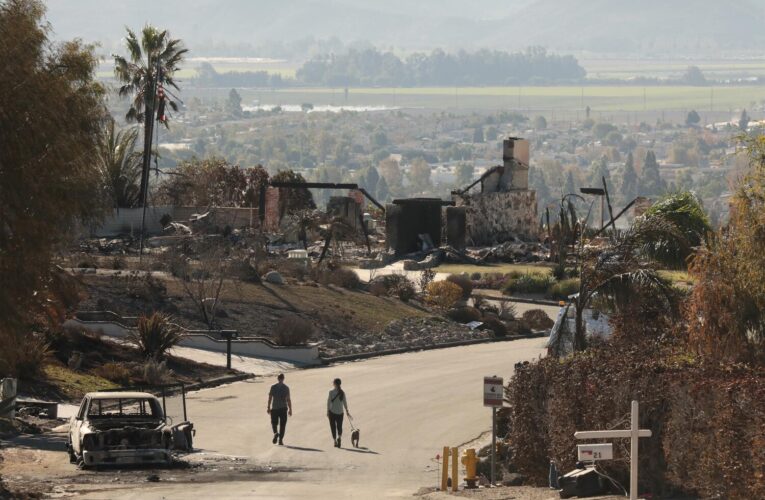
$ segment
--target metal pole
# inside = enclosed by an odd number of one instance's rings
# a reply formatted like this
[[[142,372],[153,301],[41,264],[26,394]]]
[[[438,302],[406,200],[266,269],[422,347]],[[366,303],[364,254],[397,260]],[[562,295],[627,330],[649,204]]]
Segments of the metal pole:
[[[630,500],[637,500],[638,496],[638,450],[639,428],[639,416],[638,401],[633,400],[631,403],[631,419],[630,432],[631,436],[630,451]]]
[[[459,464],[458,459],[458,448],[454,447],[451,450],[452,458],[451,456],[452,464],[452,491],[454,492],[458,491],[458,468]]]
[[[446,491],[448,482],[448,471],[449,455],[450,451],[448,446],[443,448],[442,470],[441,487],[441,491]]]
[[[496,458],[496,407],[492,407],[492,439],[491,462],[491,475],[490,481],[491,487],[495,485]]]
[[[231,370],[231,347],[232,337],[231,333],[227,333],[226,335],[227,353],[227,369]]]

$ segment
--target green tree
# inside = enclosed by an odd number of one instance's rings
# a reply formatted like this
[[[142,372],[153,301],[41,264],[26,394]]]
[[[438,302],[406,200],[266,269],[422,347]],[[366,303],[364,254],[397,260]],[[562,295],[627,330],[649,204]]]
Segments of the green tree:
[[[236,89],[231,89],[228,95],[225,107],[227,113],[231,116],[235,118],[239,118],[242,116],[243,112],[241,104],[242,100],[240,95]]]
[[[634,160],[632,152],[629,152],[621,175],[621,182],[620,191],[624,199],[624,203],[628,203],[634,199],[638,194],[638,185],[639,181],[637,173],[634,166]]]
[[[376,168],[372,165],[366,169],[363,179],[363,184],[366,189],[371,193],[375,193],[377,190],[377,186],[380,180],[380,176]]]
[[[686,121],[686,125],[689,126],[695,126],[699,124],[701,120],[701,118],[698,113],[694,110],[692,110],[687,114]]]
[[[568,170],[565,183],[563,195],[575,193],[577,192],[574,178],[572,170]]]
[[[689,85],[700,86],[707,85],[707,81],[702,71],[696,66],[689,66],[686,70],[681,79],[681,81]]]
[[[417,158],[412,163],[409,170],[408,176],[410,184],[417,190],[422,191],[426,190],[431,187],[431,169],[429,164],[422,158]]]
[[[497,128],[497,127],[492,125],[488,127],[486,131],[485,136],[486,141],[493,141],[497,140],[499,132]]]
[[[706,242],[707,236],[711,231],[709,219],[703,208],[699,199],[692,192],[687,191],[669,194],[654,204],[645,212],[644,217],[650,222],[657,217],[670,222],[683,234],[682,240],[666,237],[666,235],[656,237],[647,242],[645,246],[645,252],[658,262],[676,268],[685,268],[693,246],[697,247]]]
[[[540,115],[539,115],[533,119],[533,128],[537,130],[545,130],[547,127],[547,121],[544,116]]]
[[[402,186],[403,176],[400,169],[398,161],[392,158],[388,158],[381,161],[378,165],[378,170],[382,177],[386,180],[387,186],[391,189],[396,190]]]
[[[383,203],[387,201],[389,196],[389,191],[387,182],[384,177],[381,177],[378,182],[377,187],[376,194],[376,198],[379,202]]]
[[[474,129],[473,138],[473,143],[481,143],[485,142],[483,127],[479,125]]]
[[[279,204],[280,214],[280,218],[297,211],[316,208],[311,192],[306,188],[280,188]],[[271,179],[271,182],[305,183],[306,181],[302,175],[291,170],[278,171]]]
[[[99,138],[99,149],[96,163],[98,167],[105,196],[110,206],[116,208],[128,208],[136,206],[139,202],[139,185],[142,167],[141,154],[135,148],[139,132],[135,127],[116,132],[114,119],[108,119]]]
[[[619,130],[615,126],[609,123],[599,122],[593,126],[592,130],[595,137],[600,140],[604,140],[609,133]]]
[[[743,109],[738,122],[738,126],[740,130],[745,132],[747,130],[750,120],[750,118],[747,113],[746,109]]]
[[[643,166],[642,173],[640,180],[639,194],[646,196],[657,196],[665,193],[667,189],[666,182],[662,179],[654,151],[649,150],[646,154]]]
[[[591,187],[602,187],[603,181],[604,177],[607,185],[611,185],[610,175],[608,167],[608,160],[604,154],[599,160],[595,161],[591,164],[589,181]]]
[[[168,86],[178,90],[174,75],[188,50],[184,48],[181,41],[177,39],[171,39],[169,33],[147,24],[142,30],[140,40],[134,31],[127,29],[126,44],[128,56],[113,55],[115,76],[120,85],[119,96],[132,96],[132,101],[126,116],[127,121],[144,123],[144,144],[151,142],[152,120],[155,114],[163,105],[162,101],[158,102],[153,91],[156,85]],[[148,189],[148,171],[144,170],[142,174],[139,199],[143,199],[144,191]],[[172,110],[177,110],[177,105],[168,92],[165,99]]]
[[[473,165],[468,163],[459,163],[455,168],[455,182],[457,186],[462,187],[467,187],[473,180],[475,170]]]
[[[45,8],[42,2],[35,0],[4,0],[0,5],[0,149],[0,304],[0,373],[14,376],[21,372],[12,353],[31,350],[35,340],[30,333],[38,322],[63,321],[61,285],[66,277],[54,271],[51,260],[54,250],[72,234],[77,219],[91,221],[98,217],[101,204],[99,174],[96,161],[99,153],[99,139],[106,114],[103,98],[104,89],[94,78],[98,60],[93,47],[77,41],[57,43],[49,39],[50,29],[44,18]],[[35,364],[33,371],[41,369],[40,364]],[[43,348],[38,339],[36,348]]]

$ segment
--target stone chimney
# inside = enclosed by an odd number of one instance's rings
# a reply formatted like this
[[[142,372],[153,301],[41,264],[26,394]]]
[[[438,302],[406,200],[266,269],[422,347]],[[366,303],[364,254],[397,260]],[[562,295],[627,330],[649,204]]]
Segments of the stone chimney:
[[[503,162],[506,172],[511,172],[512,184],[512,189],[521,190],[528,190],[529,148],[529,141],[520,138],[510,137],[503,141]]]

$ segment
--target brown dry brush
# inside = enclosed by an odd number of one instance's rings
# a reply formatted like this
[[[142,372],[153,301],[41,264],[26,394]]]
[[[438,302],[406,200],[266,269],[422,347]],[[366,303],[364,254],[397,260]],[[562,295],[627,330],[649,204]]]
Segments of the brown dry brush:
[[[518,366],[509,387],[508,397],[512,410],[508,423],[509,440],[513,449],[513,465],[537,484],[546,484],[550,458],[562,473],[573,468],[576,456],[575,431],[628,428],[630,400],[640,401],[640,427],[651,429],[654,436],[640,441],[640,491],[664,496],[673,493],[684,493],[709,498],[763,498],[765,494],[765,453],[762,445],[765,438],[765,373],[760,369],[738,365],[725,368],[705,363],[687,354],[682,341],[672,336],[645,336],[623,336],[606,345],[597,346],[564,360],[546,358],[537,363]],[[600,465],[626,487],[629,476],[629,448],[627,440],[613,440],[615,460]]]

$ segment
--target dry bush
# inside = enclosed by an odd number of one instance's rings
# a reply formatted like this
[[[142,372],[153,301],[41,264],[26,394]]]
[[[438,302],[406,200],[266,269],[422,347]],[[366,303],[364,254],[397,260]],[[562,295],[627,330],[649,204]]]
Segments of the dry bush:
[[[51,354],[50,347],[44,336],[32,333],[24,335],[0,330],[0,377],[9,376],[25,380],[34,380],[40,377],[45,363]]]
[[[503,320],[509,321],[516,319],[517,311],[516,307],[512,302],[500,301],[499,304],[498,317]]]
[[[133,345],[137,347],[146,358],[161,360],[165,355],[167,351],[176,345],[182,340],[183,336],[181,329],[171,321],[171,316],[156,312],[147,317],[142,315],[138,320],[138,327],[128,335],[128,339]]]
[[[131,273],[127,275],[126,292],[128,296],[145,301],[151,304],[160,304],[166,300],[166,286],[161,280],[148,273]]]
[[[129,367],[122,363],[109,362],[95,368],[92,372],[95,375],[116,383],[120,385],[126,386],[131,383],[132,375],[132,371]]]
[[[421,291],[425,291],[430,283],[435,279],[436,273],[433,269],[425,269],[420,272],[418,280],[418,286]]]
[[[465,324],[474,321],[481,321],[482,314],[480,310],[474,307],[465,306],[467,307],[460,307],[452,309],[447,312],[447,316],[451,319],[457,322]]]
[[[532,309],[524,312],[522,316],[522,321],[526,323],[532,330],[549,330],[554,325],[554,321],[541,309]]]
[[[472,293],[473,287],[473,283],[469,277],[462,275],[452,274],[447,277],[447,281],[453,283],[461,288],[462,292],[462,299],[468,299]]]
[[[316,270],[312,273],[315,281],[324,285],[333,285],[352,290],[359,289],[361,282],[354,270],[338,267],[333,269],[331,268]]]
[[[574,431],[627,427],[631,399],[640,402],[640,427],[652,430],[653,436],[640,442],[640,490],[662,498],[674,495],[691,497],[744,499],[765,497],[765,459],[762,426],[765,421],[765,374],[759,369],[742,365],[726,366],[698,362],[671,337],[659,338],[647,335],[624,335],[577,355],[561,360],[549,357],[534,363],[517,365],[506,396],[513,410],[500,427],[500,436],[508,432],[513,451],[513,465],[536,484],[546,484],[549,460],[555,461],[559,471],[565,472],[573,468],[576,460]],[[614,447],[615,460],[601,463],[606,472],[627,487],[629,475],[628,446],[618,440]]]
[[[429,284],[426,290],[426,302],[440,309],[445,311],[453,307],[463,296],[463,289],[450,281],[439,281]]]
[[[301,346],[307,344],[314,334],[314,328],[311,322],[296,315],[291,315],[281,319],[277,325],[274,332],[274,339],[277,344],[284,346]]]
[[[483,318],[483,322],[482,329],[487,329],[492,331],[495,337],[504,337],[508,335],[508,330],[505,324],[498,318],[491,316]]]
[[[377,297],[386,296],[388,295],[388,290],[384,283],[380,282],[373,282],[369,287],[369,292],[373,295]]]
[[[412,299],[416,296],[416,291],[413,283],[410,280],[406,279],[400,281],[395,285],[391,291],[398,299],[405,303]]]
[[[150,385],[164,385],[172,382],[173,374],[171,370],[167,366],[165,361],[159,361],[155,359],[148,359],[141,367],[141,374],[144,382]]]
[[[303,281],[313,273],[304,263],[288,259],[269,259],[259,270],[262,276],[268,272],[273,270],[279,272],[282,276],[286,278],[288,277]],[[320,282],[317,278],[316,282]]]

